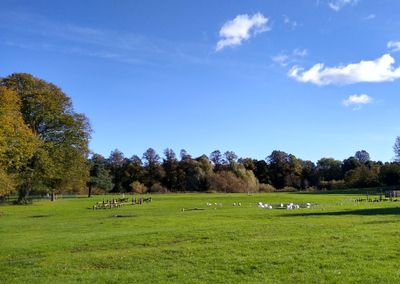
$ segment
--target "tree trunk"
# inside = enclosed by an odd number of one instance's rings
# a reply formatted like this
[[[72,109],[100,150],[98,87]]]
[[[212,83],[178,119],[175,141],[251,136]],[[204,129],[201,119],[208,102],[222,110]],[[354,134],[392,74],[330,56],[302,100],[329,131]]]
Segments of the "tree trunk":
[[[28,202],[29,190],[27,188],[23,188],[18,191],[18,198],[17,203],[20,204],[27,204]]]
[[[51,195],[51,201],[55,201],[56,197],[54,192],[52,192]]]
[[[92,193],[92,185],[89,185],[88,188],[88,197],[91,197]]]

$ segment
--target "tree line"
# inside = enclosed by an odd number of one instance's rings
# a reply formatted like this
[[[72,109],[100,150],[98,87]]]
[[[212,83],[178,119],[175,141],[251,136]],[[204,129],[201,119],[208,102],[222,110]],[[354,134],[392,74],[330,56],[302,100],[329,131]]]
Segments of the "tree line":
[[[178,156],[172,149],[165,149],[162,157],[151,147],[140,157],[135,155],[127,159],[120,150],[115,150],[107,157],[89,151],[88,147],[91,131],[89,122],[85,115],[74,111],[71,100],[61,89],[53,84],[25,73],[18,73],[0,79],[0,198],[18,192],[19,202],[25,202],[31,193],[48,193],[52,195],[62,192],[87,193],[124,192],[144,193],[149,192],[248,192],[283,190],[291,191],[302,190],[325,190],[357,187],[400,186],[400,136],[396,139],[394,147],[395,161],[388,163],[373,161],[365,150],[357,151],[355,155],[342,161],[331,158],[322,158],[317,163],[300,159],[293,155],[282,151],[274,151],[264,159],[240,158],[232,151],[223,152],[216,150],[208,155],[193,157],[185,150],[181,150]]]
[[[125,157],[121,151],[115,149],[107,158],[95,153],[90,159],[91,169],[89,186],[90,190],[95,189],[101,192],[109,191],[114,192],[133,192],[137,193],[156,192],[261,192],[280,190],[290,191],[307,190],[326,190],[352,188],[383,187],[400,186],[400,163],[396,161],[388,163],[383,163],[379,161],[372,161],[368,152],[364,150],[358,151],[352,156],[342,161],[331,158],[321,158],[317,163],[300,159],[293,155],[282,151],[273,151],[266,159],[260,160],[249,158],[240,158],[232,151],[222,152],[218,150],[213,151],[209,156],[204,155],[194,158],[182,149],[178,158],[174,151],[168,148],[164,150],[164,155],[161,159],[154,149],[150,148],[140,157],[135,155],[130,158]],[[398,137],[395,145],[400,145],[400,141]]]

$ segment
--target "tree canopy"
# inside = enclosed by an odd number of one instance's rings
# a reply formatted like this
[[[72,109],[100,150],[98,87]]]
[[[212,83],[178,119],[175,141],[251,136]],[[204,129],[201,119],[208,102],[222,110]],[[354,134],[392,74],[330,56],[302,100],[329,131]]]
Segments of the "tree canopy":
[[[85,115],[74,112],[71,100],[55,85],[34,77],[30,74],[18,73],[9,76],[0,80],[0,85],[6,94],[10,92],[17,94],[17,100],[12,99],[7,102],[9,109],[13,104],[19,104],[18,108],[13,110],[23,118],[18,122],[25,126],[19,127],[26,137],[34,137],[37,147],[28,146],[24,148],[34,149],[28,153],[29,158],[25,160],[23,169],[19,171],[23,181],[19,185],[22,199],[29,191],[39,188],[54,193],[63,190],[77,190],[85,186],[89,175],[87,160],[87,156],[89,152],[88,146],[91,130],[88,120]],[[10,149],[14,154],[19,152]]]

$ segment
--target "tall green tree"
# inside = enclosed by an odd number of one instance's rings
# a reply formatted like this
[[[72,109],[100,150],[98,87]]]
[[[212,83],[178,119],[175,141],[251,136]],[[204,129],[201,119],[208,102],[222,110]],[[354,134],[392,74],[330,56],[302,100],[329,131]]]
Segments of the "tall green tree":
[[[113,192],[122,192],[124,191],[123,184],[123,178],[124,172],[123,174],[124,169],[125,159],[124,155],[120,150],[116,149],[110,153],[108,160],[107,158],[107,164],[108,170],[109,170],[112,177],[112,181],[114,185],[113,190]]]
[[[343,160],[342,167],[342,172],[344,176],[348,171],[353,170],[354,170],[362,165],[361,164],[360,160],[355,157],[350,157],[347,159]]]
[[[178,186],[178,163],[175,152],[171,149],[168,148],[164,150],[165,159],[163,161],[162,165],[165,174],[163,180],[163,185],[172,191],[176,191],[176,190]]]
[[[286,153],[282,151],[278,151],[274,150],[267,158],[270,177],[271,181],[274,187],[278,188],[282,188],[288,186],[292,186],[298,188],[301,186],[301,173],[302,169],[301,167],[301,163],[294,155]]]
[[[131,177],[131,183],[135,181],[137,181],[143,183],[144,175],[144,173],[143,164],[141,160],[137,155],[133,155],[130,160],[130,163],[128,169],[129,176]]]
[[[392,163],[387,163],[382,166],[380,170],[379,176],[380,182],[386,185],[391,186],[399,186],[400,184],[400,163],[396,162]]]
[[[153,148],[149,148],[143,153],[143,157],[145,168],[144,184],[149,188],[153,185],[157,183],[160,183],[162,179],[164,174],[163,169],[160,164],[160,158],[159,156]]]
[[[342,162],[338,160],[336,160],[332,158],[321,158],[317,163],[317,170],[321,180],[326,181],[339,180],[343,179],[342,168]]]
[[[256,160],[255,164],[255,168],[254,173],[260,183],[267,184],[271,184],[271,181],[268,163],[264,160]]]
[[[220,151],[218,150],[214,150],[210,155],[209,160],[213,163],[215,171],[218,171],[221,166],[223,162],[222,155]]]
[[[311,161],[301,161],[302,167],[302,174],[301,172],[302,183],[301,187],[305,189],[311,186],[317,186],[318,184],[318,176],[316,168],[316,165]]]
[[[93,188],[100,189],[106,192],[110,191],[113,187],[112,179],[109,173],[106,168],[105,159],[105,158],[99,155],[93,155],[93,156],[90,160],[90,178],[88,182],[88,197],[91,197]]]

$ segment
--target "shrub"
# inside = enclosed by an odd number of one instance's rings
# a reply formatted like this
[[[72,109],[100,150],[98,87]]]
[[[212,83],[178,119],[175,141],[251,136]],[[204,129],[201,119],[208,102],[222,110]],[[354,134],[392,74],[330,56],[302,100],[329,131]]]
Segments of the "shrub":
[[[94,195],[100,195],[105,194],[108,192],[103,189],[95,187],[96,188],[92,188],[92,192],[90,192]]]
[[[136,193],[143,194],[141,193],[146,193],[147,191],[147,189],[145,185],[137,181],[134,181],[130,186],[133,192]]]
[[[150,192],[165,193],[169,192],[167,191],[169,190],[165,187],[163,187],[160,183],[156,183],[152,185],[150,189]]]
[[[298,190],[299,189],[289,186],[287,186],[285,187],[279,191],[286,192],[297,192]]]
[[[314,186],[310,186],[312,187],[307,187],[306,190],[308,192],[314,192],[318,191],[318,188]]]
[[[277,189],[273,186],[269,184],[265,184],[261,183],[260,185],[259,183],[259,192],[275,192],[276,190]]]

